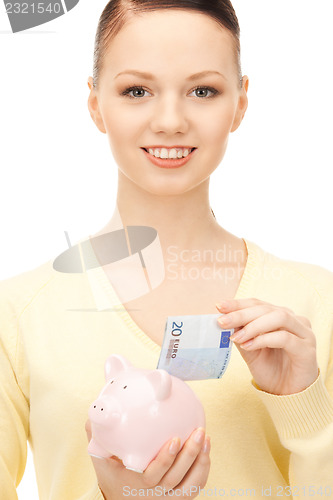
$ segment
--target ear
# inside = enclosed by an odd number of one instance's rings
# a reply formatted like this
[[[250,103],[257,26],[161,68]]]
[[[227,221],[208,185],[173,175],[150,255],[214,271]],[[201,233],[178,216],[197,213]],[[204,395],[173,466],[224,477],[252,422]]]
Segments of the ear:
[[[127,359],[120,355],[114,354],[110,356],[106,359],[105,366],[105,378],[106,382],[107,382],[116,376],[123,371],[128,369],[128,368],[132,366],[132,365]]]
[[[248,76],[247,78],[246,74],[243,78],[242,88],[240,92],[238,103],[238,105],[234,119],[234,121],[231,129],[230,132],[234,132],[239,126],[243,119],[248,106],[248,101],[247,94],[249,82]]]
[[[170,396],[171,392],[172,383],[172,379],[169,373],[162,369],[156,369],[151,372],[146,376],[153,388],[155,395],[156,399],[159,401],[167,399]]]
[[[98,98],[98,94],[96,90],[93,86],[93,78],[89,76],[88,81],[88,86],[90,90],[90,94],[88,100],[88,108],[92,119],[96,125],[99,130],[103,133],[107,133],[106,132],[104,124],[99,108]]]

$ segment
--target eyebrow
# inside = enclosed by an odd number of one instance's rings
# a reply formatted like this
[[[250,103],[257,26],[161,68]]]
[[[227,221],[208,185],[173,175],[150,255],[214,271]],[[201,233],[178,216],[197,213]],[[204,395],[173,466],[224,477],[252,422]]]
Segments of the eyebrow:
[[[115,79],[119,76],[123,74],[129,74],[137,76],[155,81],[157,79],[150,73],[143,72],[136,70],[126,70],[117,74],[114,78]],[[216,74],[222,76],[226,81],[227,79],[222,73],[215,71],[211,70],[207,70],[205,71],[199,72],[192,75],[186,78],[187,81],[191,81],[197,78],[202,77],[213,74]]]

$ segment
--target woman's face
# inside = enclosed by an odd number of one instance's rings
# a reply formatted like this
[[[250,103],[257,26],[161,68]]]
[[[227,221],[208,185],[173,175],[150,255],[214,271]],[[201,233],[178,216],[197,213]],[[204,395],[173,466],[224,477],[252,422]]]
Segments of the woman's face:
[[[220,163],[226,151],[229,133],[237,129],[246,111],[248,79],[243,76],[243,89],[239,88],[237,70],[231,35],[208,16],[196,12],[164,9],[135,16],[125,25],[109,45],[100,75],[98,92],[92,88],[92,78],[89,79],[90,94],[88,104],[91,115],[100,131],[107,134],[114,158],[121,172],[136,185],[153,194],[166,195],[180,194],[194,188],[207,179]],[[179,168],[160,168],[150,161],[142,148],[164,146],[168,148],[179,145],[197,148],[189,161]],[[151,74],[141,76],[127,73],[127,71],[138,71]],[[192,75],[204,71],[219,72],[196,77]],[[144,89],[130,89],[126,95],[127,89],[140,86]],[[201,90],[196,87],[210,87]]]

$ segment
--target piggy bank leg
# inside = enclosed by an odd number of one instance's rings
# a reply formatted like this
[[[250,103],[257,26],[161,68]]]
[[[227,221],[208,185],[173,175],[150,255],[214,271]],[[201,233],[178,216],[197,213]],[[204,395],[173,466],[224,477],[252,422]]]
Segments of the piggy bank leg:
[[[142,456],[138,457],[136,457],[132,455],[131,455],[124,458],[123,461],[124,466],[128,469],[139,473],[143,473],[142,460]]]
[[[92,456],[94,456],[98,458],[108,458],[110,457],[110,453],[109,453],[94,440],[94,438],[92,438],[89,443],[88,448],[88,453]]]

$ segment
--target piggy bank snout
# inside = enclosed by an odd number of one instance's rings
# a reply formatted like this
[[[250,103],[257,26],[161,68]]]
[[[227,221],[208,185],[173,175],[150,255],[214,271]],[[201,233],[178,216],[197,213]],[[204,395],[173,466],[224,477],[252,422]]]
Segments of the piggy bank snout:
[[[109,425],[113,421],[120,417],[120,411],[119,406],[117,402],[114,398],[110,397],[106,398],[107,397],[102,397],[95,400],[90,406],[88,414],[91,421],[97,423],[101,423],[105,422]]]

